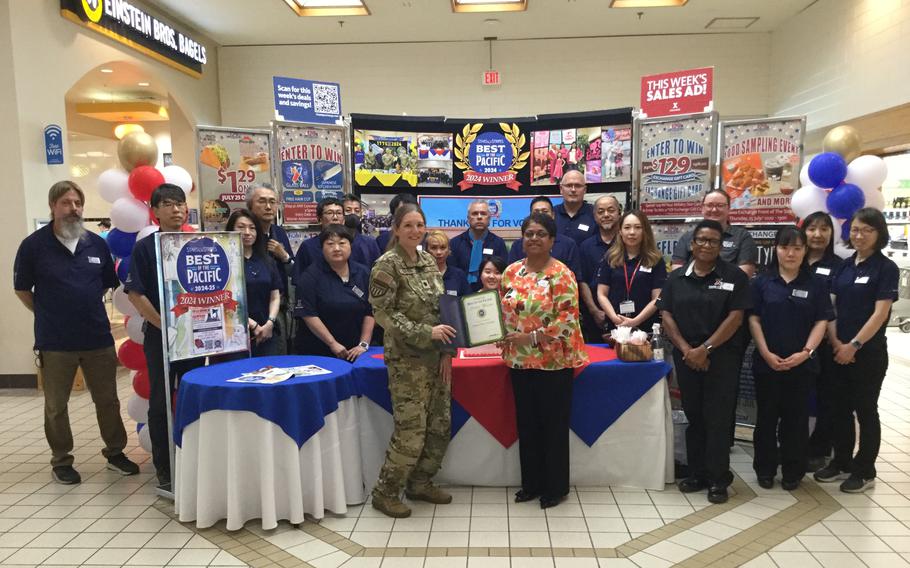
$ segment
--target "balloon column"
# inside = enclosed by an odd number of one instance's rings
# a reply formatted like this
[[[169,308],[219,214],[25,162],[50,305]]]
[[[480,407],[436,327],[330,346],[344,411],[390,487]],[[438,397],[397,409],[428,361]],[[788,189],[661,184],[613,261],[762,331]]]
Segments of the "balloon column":
[[[848,256],[853,253],[845,247],[849,234],[849,220],[855,212],[864,207],[870,207],[880,210],[884,209],[884,197],[880,189],[887,176],[887,166],[880,157],[869,155],[860,156],[861,140],[856,130],[849,126],[840,126],[828,132],[823,143],[824,152],[817,155],[803,167],[800,176],[801,187],[791,198],[791,207],[796,217],[803,218],[817,211],[826,212],[831,216],[842,242],[836,242],[835,251],[842,256]]]
[[[107,238],[108,245],[116,260],[117,275],[123,283],[128,275],[131,255],[135,242],[158,231],[148,203],[152,193],[157,186],[165,182],[180,186],[188,196],[195,188],[190,174],[183,168],[173,165],[158,169],[154,167],[158,159],[158,148],[152,137],[143,132],[133,132],[123,137],[118,146],[118,156],[123,169],[110,169],[103,172],[98,179],[99,195],[112,205],[110,216],[113,226]],[[142,448],[151,453],[151,445],[147,428],[148,402],[150,389],[147,365],[143,349],[142,317],[128,299],[122,285],[114,291],[113,302],[116,309],[124,315],[128,338],[119,348],[117,354],[121,364],[132,371],[131,378],[135,393],[127,403],[128,415],[137,422],[138,439]],[[188,225],[184,225],[183,231],[193,231]]]

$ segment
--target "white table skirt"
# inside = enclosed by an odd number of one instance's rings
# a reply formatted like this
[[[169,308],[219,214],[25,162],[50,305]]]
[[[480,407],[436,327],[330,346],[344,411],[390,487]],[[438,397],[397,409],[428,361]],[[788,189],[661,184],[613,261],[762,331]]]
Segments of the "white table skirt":
[[[326,510],[341,514],[347,512],[347,505],[364,502],[362,476],[358,403],[353,398],[339,402],[337,411],[325,416],[325,426],[300,447],[278,425],[247,411],[212,411],[204,413],[183,431],[182,446],[176,449],[175,506],[181,522],[196,521],[197,527],[206,528],[225,518],[228,530],[239,530],[247,520],[261,519],[263,529],[274,529],[280,519],[301,524],[305,513],[320,519]]]
[[[618,418],[598,439],[591,448],[570,430],[570,483],[582,486],[621,486],[660,490],[674,481],[673,450],[673,426],[670,413],[670,401],[665,379],[661,379]],[[518,443],[506,449],[474,419],[470,418],[451,441],[436,481],[449,484],[487,486],[520,486]],[[364,484],[369,491],[377,480],[393,428],[392,416],[368,397],[360,397],[361,443]]]

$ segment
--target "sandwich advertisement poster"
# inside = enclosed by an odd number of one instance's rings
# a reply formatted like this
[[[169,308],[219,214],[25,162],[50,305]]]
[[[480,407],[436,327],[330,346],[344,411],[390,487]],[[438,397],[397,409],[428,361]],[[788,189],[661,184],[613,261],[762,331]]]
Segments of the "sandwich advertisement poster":
[[[347,175],[345,155],[345,127],[310,125],[277,122],[273,124],[276,145],[276,173],[278,177],[278,186],[283,204],[283,224],[316,224],[316,204],[327,197],[341,197],[345,192]]]
[[[197,162],[200,197],[202,204],[202,228],[206,231],[224,231],[229,216],[233,210],[244,208],[248,190],[260,184],[272,182],[270,158],[270,133],[266,130],[252,130],[201,126],[197,130]]]

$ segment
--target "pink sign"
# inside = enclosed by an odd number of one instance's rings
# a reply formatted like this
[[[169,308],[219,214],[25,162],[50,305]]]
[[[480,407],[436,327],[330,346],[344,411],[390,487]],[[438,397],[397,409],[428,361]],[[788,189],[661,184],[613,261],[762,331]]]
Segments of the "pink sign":
[[[641,80],[641,107],[642,117],[651,118],[713,111],[713,66],[676,72],[645,76]]]

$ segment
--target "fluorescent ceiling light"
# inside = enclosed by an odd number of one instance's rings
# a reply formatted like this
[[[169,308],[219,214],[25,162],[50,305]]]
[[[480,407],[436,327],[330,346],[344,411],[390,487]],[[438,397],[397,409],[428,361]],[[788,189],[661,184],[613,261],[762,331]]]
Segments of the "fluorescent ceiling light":
[[[707,29],[745,29],[749,27],[759,20],[759,17],[721,17],[712,19],[705,27]]]
[[[686,4],[689,0],[611,0],[610,8],[643,8],[666,7],[680,7]]]
[[[134,132],[145,132],[143,127],[141,125],[132,123],[119,124],[119,125],[115,127],[114,132],[117,139],[121,139],[128,134]],[[90,151],[86,154],[90,157],[94,157]]]
[[[288,5],[297,15],[302,17],[313,16],[351,16],[370,15],[369,10],[363,0],[284,0]]]
[[[452,10],[457,13],[523,11],[527,10],[527,0],[452,0]]]
[[[101,71],[99,72],[108,74],[113,73],[113,70],[108,68],[103,68],[99,70]]]
[[[148,82],[140,82],[136,84],[141,87],[147,87],[151,84]]]

